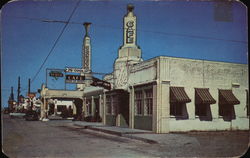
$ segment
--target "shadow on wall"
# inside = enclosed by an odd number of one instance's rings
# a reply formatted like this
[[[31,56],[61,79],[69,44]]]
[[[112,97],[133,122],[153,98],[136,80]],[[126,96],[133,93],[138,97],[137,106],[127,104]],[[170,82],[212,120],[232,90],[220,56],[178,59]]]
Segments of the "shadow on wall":
[[[189,119],[189,114],[188,113],[186,104],[182,104],[182,108],[181,111],[182,109],[181,113],[182,111],[181,115],[177,116],[179,115],[176,116],[176,120],[185,120]]]
[[[206,112],[205,110],[206,114],[203,116],[199,116],[199,120],[202,121],[212,121],[212,114],[210,105],[204,105],[202,106],[206,106]]]
[[[228,121],[229,122],[233,120],[233,119],[237,119],[236,118],[235,112],[234,105],[222,105],[225,107],[221,110],[224,110],[224,114],[223,112],[224,115],[222,115],[224,121]]]

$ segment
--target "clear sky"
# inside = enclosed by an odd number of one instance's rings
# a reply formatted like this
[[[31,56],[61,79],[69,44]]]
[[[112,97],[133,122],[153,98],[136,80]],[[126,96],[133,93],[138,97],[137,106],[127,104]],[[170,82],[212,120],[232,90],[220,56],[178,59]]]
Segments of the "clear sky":
[[[87,22],[91,22],[90,33],[92,48],[92,71],[97,72],[110,73],[113,69],[113,64],[118,54],[118,48],[123,44],[123,17],[127,12],[126,7],[128,3],[132,3],[135,7],[134,11],[137,17],[137,43],[142,50],[142,58],[146,60],[160,55],[178,57],[240,63],[247,64],[248,60],[247,49],[247,32],[246,9],[240,2],[225,3],[221,3],[209,1],[102,1],[90,1],[82,0],[77,7],[70,21],[75,24],[68,24],[50,55],[48,55],[55,42],[65,25],[64,23],[43,22],[42,20],[56,20],[67,21],[77,3],[77,0],[67,0],[32,1],[27,0],[23,1],[16,1],[6,4],[1,11],[1,51],[2,59],[1,63],[2,67],[2,105],[7,106],[7,101],[10,94],[11,85],[13,86],[16,100],[17,92],[18,76],[21,76],[21,94],[26,96],[28,83],[28,78],[32,78],[31,91],[37,91],[46,80],[46,68],[50,68],[81,67],[81,56],[82,44],[84,33],[84,27],[80,23]],[[56,80],[49,79],[49,88],[56,88],[58,84]],[[35,76],[47,56],[48,58],[41,70],[35,78]]]

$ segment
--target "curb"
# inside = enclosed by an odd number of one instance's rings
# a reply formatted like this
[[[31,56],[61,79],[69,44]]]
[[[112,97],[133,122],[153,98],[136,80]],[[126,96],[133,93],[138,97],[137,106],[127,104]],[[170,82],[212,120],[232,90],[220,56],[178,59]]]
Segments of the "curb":
[[[92,126],[88,126],[87,129],[89,129],[102,132],[109,134],[115,135],[117,136],[121,136],[124,135],[120,132],[112,131],[104,129],[96,128]]]
[[[142,141],[146,143],[153,144],[158,144],[158,142],[154,140],[149,139],[135,136],[131,134],[130,134],[127,132],[122,133],[122,132],[113,131],[99,128],[95,128],[95,127],[91,125],[87,125],[83,126],[85,125],[73,124],[76,126],[81,126],[85,129],[88,129],[101,132],[109,134],[118,136],[128,138],[137,140]]]
[[[158,142],[154,140],[149,139],[140,137],[138,137],[128,134],[124,134],[121,136],[126,137],[132,139],[133,139],[139,140],[150,144],[158,144]]]

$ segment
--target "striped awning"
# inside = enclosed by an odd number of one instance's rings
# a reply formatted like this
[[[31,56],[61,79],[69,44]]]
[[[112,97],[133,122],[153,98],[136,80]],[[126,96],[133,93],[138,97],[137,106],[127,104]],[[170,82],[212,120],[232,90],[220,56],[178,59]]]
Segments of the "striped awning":
[[[191,100],[186,93],[184,89],[184,87],[170,87],[170,102],[173,103],[177,103],[175,102],[180,103],[186,103],[191,102]]]
[[[216,102],[217,101],[213,98],[209,92],[209,89],[207,88],[195,88],[195,103],[198,104],[215,104]]]
[[[219,90],[219,103],[222,104],[229,104],[233,105],[240,104],[240,102],[235,96],[232,92],[232,90]]]

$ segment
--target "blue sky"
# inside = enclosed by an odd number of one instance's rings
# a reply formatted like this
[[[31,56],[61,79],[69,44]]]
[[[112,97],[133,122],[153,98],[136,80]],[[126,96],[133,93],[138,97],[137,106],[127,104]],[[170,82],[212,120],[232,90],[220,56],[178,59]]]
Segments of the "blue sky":
[[[114,61],[117,57],[118,49],[123,43],[123,30],[122,32],[123,17],[126,13],[126,5],[131,2],[135,7],[134,11],[137,17],[137,44],[141,47],[143,60],[146,60],[159,55],[209,60],[240,63],[247,64],[248,60],[247,49],[247,32],[246,9],[240,2],[234,2],[230,4],[220,4],[210,1],[99,1],[86,1],[82,0],[76,9],[70,21],[80,23],[87,22],[91,22],[90,33],[92,48],[92,71],[97,72],[110,73],[113,69],[113,65]],[[32,78],[31,91],[37,91],[46,80],[46,68],[50,68],[81,67],[81,52],[84,33],[84,27],[80,24],[69,24],[66,28],[58,42],[38,75],[34,78],[35,75],[48,54],[63,28],[65,23],[50,23],[42,22],[41,19],[59,20],[66,21],[76,5],[77,1],[62,0],[38,1],[26,1],[16,1],[6,4],[2,9],[1,15],[2,75],[2,105],[7,106],[7,101],[10,94],[11,85],[14,87],[15,99],[17,95],[17,84],[18,76],[21,76],[21,94],[26,96],[28,83],[28,78]],[[63,87],[63,79],[56,81],[49,77],[49,87],[54,88]]]

